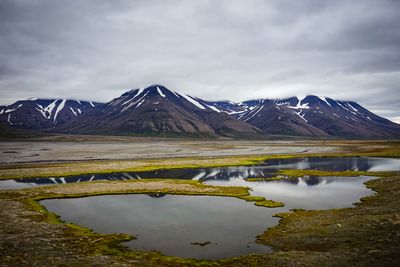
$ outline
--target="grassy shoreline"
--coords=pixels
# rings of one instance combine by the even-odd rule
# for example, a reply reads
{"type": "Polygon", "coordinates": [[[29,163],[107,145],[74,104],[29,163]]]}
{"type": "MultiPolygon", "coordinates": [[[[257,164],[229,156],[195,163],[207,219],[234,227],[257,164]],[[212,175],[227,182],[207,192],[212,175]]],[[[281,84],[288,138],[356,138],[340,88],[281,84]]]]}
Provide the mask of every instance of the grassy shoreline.
{"type": "Polygon", "coordinates": [[[233,197],[253,203],[258,206],[262,206],[272,208],[285,206],[282,202],[270,200],[263,197],[255,196],[251,196],[248,187],[234,186],[224,187],[226,186],[216,186],[206,185],[198,181],[189,180],[169,179],[152,178],[152,179],[139,180],[119,181],[112,182],[108,181],[86,182],[70,184],[31,188],[18,190],[28,195],[35,194],[30,199],[38,202],[45,199],[64,198],[72,198],[105,195],[134,194],[151,194],[158,193],[176,195],[205,195],[210,196],[233,197]]]}

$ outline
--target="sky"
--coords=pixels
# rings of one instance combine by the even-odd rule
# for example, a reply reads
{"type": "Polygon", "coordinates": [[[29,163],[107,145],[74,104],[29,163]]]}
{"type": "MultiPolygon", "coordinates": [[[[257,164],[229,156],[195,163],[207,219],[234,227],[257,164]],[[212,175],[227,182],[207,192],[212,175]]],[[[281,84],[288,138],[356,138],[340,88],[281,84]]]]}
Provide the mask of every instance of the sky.
{"type": "Polygon", "coordinates": [[[331,1],[309,0],[198,0],[194,1],[176,0],[84,0],[57,1],[53,0],[0,0],[0,104],[10,104],[17,100],[31,97],[48,98],[67,98],[106,102],[131,89],[144,87],[154,84],[161,84],[173,90],[208,100],[224,100],[241,101],[260,98],[280,98],[313,94],[343,100],[353,100],[380,115],[400,123],[400,0],[342,0],[331,1]]]}

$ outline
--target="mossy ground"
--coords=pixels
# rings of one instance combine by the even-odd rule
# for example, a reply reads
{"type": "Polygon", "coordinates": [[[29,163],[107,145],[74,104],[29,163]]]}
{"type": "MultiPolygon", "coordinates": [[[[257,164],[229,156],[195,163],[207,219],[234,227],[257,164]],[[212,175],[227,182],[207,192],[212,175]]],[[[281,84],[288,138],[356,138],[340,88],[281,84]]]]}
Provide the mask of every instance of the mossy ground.
{"type": "MultiPolygon", "coordinates": [[[[298,210],[278,215],[281,219],[279,225],[269,229],[258,237],[258,242],[271,246],[275,249],[274,253],[263,255],[251,255],[215,261],[184,259],[165,256],[157,252],[138,252],[127,250],[120,243],[135,237],[123,234],[101,235],[84,228],[70,224],[61,223],[57,216],[46,211],[37,201],[48,198],[109,194],[109,190],[104,190],[104,186],[114,186],[112,193],[158,193],[220,195],[240,198],[261,205],[269,201],[258,197],[249,196],[246,187],[214,187],[191,181],[176,181],[155,180],[137,187],[138,183],[120,184],[121,188],[117,190],[118,186],[108,182],[83,183],[77,186],[71,185],[4,191],[0,191],[0,224],[0,266],[7,266],[369,266],[400,266],[400,177],[399,173],[361,173],[365,175],[379,176],[380,178],[367,182],[367,186],[379,193],[365,198],[354,208],[313,211],[298,210]],[[158,186],[148,187],[152,184],[158,186]]],[[[383,149],[378,147],[366,151],[361,148],[349,153],[335,155],[340,156],[368,155],[373,156],[399,156],[399,147],[397,142],[393,147],[383,149]]],[[[239,165],[246,161],[250,164],[257,160],[266,160],[269,156],[232,158],[226,159],[226,165],[239,165]]],[[[310,173],[287,171],[283,175],[292,176],[311,175],[310,173]]],[[[329,173],[335,176],[360,175],[360,171],[356,173],[329,173]]],[[[294,157],[297,155],[284,155],[272,157],[294,157]]],[[[196,167],[205,163],[196,161],[196,167]]],[[[313,156],[335,156],[331,154],[313,156]]],[[[185,166],[176,164],[171,167],[185,166]]],[[[147,168],[154,168],[150,164],[147,168]]],[[[158,168],[162,165],[153,165],[158,168]]],[[[163,164],[162,168],[169,167],[163,164]]]]}
{"type": "MultiPolygon", "coordinates": [[[[73,225],[60,223],[58,216],[48,212],[36,201],[47,198],[84,196],[88,194],[74,192],[74,187],[58,186],[25,190],[5,191],[0,193],[1,215],[1,222],[3,227],[0,231],[2,236],[0,262],[5,266],[30,266],[34,265],[47,266],[55,266],[63,264],[70,266],[87,265],[114,266],[291,266],[295,265],[302,266],[396,266],[399,260],[400,232],[400,174],[388,173],[383,177],[367,182],[367,186],[380,193],[365,198],[354,208],[313,211],[297,210],[292,212],[276,215],[282,218],[278,226],[269,229],[258,237],[258,242],[273,246],[277,252],[264,255],[252,255],[216,261],[195,260],[164,256],[156,252],[136,252],[125,249],[120,243],[134,237],[122,234],[105,235],[97,234],[88,229],[73,225]]],[[[246,187],[219,188],[212,192],[203,191],[212,187],[189,181],[179,181],[179,185],[188,185],[187,191],[175,191],[176,194],[202,194],[219,195],[223,194],[255,202],[264,201],[259,197],[248,196],[246,187]],[[230,190],[225,192],[219,190],[230,190]]],[[[166,192],[172,189],[155,190],[154,189],[140,192],[166,192]]],[[[101,194],[108,193],[99,191],[89,194],[101,194]]],[[[146,182],[152,184],[163,180],[146,182]]],[[[163,181],[168,185],[170,181],[163,181]]]]}

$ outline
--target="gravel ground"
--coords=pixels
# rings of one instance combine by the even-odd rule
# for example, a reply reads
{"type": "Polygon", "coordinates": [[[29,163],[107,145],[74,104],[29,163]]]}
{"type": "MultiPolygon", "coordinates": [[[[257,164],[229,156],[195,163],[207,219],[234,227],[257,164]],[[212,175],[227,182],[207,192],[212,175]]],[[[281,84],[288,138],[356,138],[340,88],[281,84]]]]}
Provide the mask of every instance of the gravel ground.
{"type": "Polygon", "coordinates": [[[324,141],[271,141],[249,140],[200,140],[166,139],[132,138],[93,138],[81,139],[77,137],[63,138],[58,140],[53,138],[42,138],[20,141],[6,141],[0,142],[0,163],[44,162],[65,161],[90,160],[103,160],[108,159],[112,160],[157,158],[176,157],[206,157],[240,155],[303,153],[321,153],[334,152],[344,145],[333,144],[329,145],[324,141]]]}

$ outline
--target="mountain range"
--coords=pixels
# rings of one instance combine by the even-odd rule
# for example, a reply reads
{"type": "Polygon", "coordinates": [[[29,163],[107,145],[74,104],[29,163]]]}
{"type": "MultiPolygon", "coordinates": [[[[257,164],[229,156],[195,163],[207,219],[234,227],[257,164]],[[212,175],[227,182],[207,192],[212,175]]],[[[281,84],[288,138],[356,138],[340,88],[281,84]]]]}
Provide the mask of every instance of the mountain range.
{"type": "Polygon", "coordinates": [[[153,85],[147,88],[131,90],[106,103],[101,103],[86,101],[58,99],[34,99],[20,100],[10,105],[0,107],[0,128],[14,129],[58,133],[86,134],[123,135],[140,135],[208,137],[220,136],[249,138],[271,136],[297,136],[339,138],[400,138],[400,125],[374,114],[355,102],[349,101],[340,101],[330,98],[311,95],[302,98],[294,97],[283,99],[266,99],[252,100],[239,103],[228,101],[207,101],[191,96],[175,92],[161,85],[153,85]]]}

